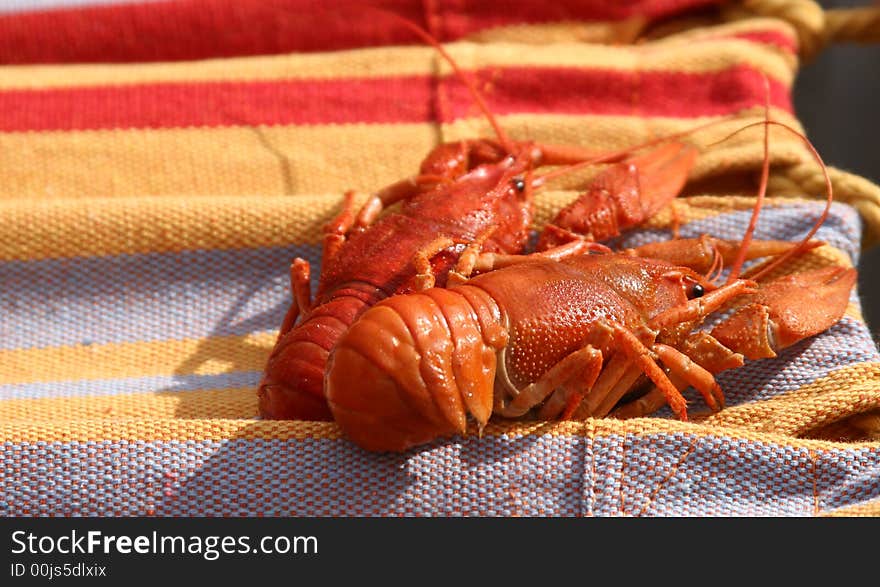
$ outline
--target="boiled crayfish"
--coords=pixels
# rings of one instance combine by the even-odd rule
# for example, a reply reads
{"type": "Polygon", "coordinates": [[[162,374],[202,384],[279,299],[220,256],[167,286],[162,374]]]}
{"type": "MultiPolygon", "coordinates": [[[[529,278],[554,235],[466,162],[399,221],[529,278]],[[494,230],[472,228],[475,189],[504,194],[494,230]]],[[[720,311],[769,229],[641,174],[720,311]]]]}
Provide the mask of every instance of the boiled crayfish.
{"type": "MultiPolygon", "coordinates": [[[[374,304],[390,296],[420,290],[433,284],[444,286],[450,276],[459,281],[472,270],[471,264],[479,253],[515,254],[524,251],[534,213],[533,192],[546,181],[531,175],[540,166],[563,165],[568,169],[601,162],[614,164],[602,177],[611,190],[601,202],[589,191],[581,199],[590,211],[580,217],[593,217],[597,238],[604,238],[640,222],[668,204],[685,183],[697,150],[675,141],[664,143],[657,150],[636,156],[629,151],[599,154],[571,145],[548,145],[510,139],[494,118],[479,93],[443,48],[424,32],[412,26],[446,58],[463,81],[495,130],[496,137],[441,144],[424,159],[418,174],[388,186],[370,197],[358,213],[353,209],[354,194],[347,194],[343,212],[325,228],[321,274],[316,295],[312,298],[309,287],[310,267],[304,259],[295,259],[290,269],[293,302],[285,317],[258,391],[261,416],[276,419],[331,420],[332,414],[326,403],[323,385],[327,358],[338,340],[357,317],[374,304]],[[400,210],[380,216],[383,209],[400,202],[400,210]]],[[[568,215],[557,218],[560,244],[572,239],[572,230],[583,230],[584,226],[570,224],[568,215]]]]}
{"type": "MultiPolygon", "coordinates": [[[[667,241],[617,253],[577,239],[547,251],[523,256],[486,255],[473,266],[486,272],[456,286],[388,298],[363,314],[339,340],[329,359],[324,389],[334,418],[346,435],[367,449],[399,451],[445,436],[466,431],[469,418],[481,429],[492,416],[584,419],[615,414],[624,417],[648,414],[666,403],[680,419],[687,420],[686,403],[680,391],[693,385],[711,409],[720,409],[725,399],[713,375],[742,365],[745,359],[773,358],[779,350],[829,328],[843,316],[857,271],[838,267],[798,273],[764,283],[760,279],[795,255],[824,244],[811,239],[827,215],[828,207],[804,240],[798,243],[752,240],[766,185],[768,164],[766,131],[763,180],[750,223],[741,242],[728,242],[709,237],[667,241]],[[737,301],[743,306],[709,332],[695,329],[711,314],[737,301]],[[772,256],[772,261],[747,279],[740,277],[745,260],[772,256]],[[724,264],[731,267],[726,282],[718,287],[708,277],[724,264]],[[639,398],[619,406],[623,397],[644,392],[639,398]]],[[[829,207],[832,187],[826,172],[829,207]]]]}

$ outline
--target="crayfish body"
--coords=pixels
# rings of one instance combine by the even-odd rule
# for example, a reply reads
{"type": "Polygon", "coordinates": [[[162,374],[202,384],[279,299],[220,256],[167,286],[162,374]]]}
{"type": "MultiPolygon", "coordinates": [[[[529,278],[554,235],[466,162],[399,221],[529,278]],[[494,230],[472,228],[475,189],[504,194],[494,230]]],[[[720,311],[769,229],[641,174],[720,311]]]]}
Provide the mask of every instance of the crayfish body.
{"type": "MultiPolygon", "coordinates": [[[[304,260],[296,260],[290,271],[295,300],[281,328],[259,389],[260,411],[264,417],[282,419],[328,420],[332,418],[324,399],[323,380],[327,356],[341,334],[367,308],[390,295],[414,291],[418,281],[430,276],[442,285],[466,243],[479,241],[485,250],[516,253],[525,246],[532,214],[532,201],[515,181],[523,172],[528,161],[523,158],[506,157],[494,164],[480,164],[452,181],[424,187],[415,180],[406,183],[407,194],[400,211],[384,215],[373,224],[371,218],[358,223],[352,212],[350,197],[342,215],[328,227],[319,286],[313,301],[308,292],[309,267],[304,260]],[[421,265],[414,261],[420,255],[423,260],[421,265]]],[[[404,188],[393,186],[382,205],[400,196],[404,188]]]]}
{"type": "MultiPolygon", "coordinates": [[[[646,398],[621,407],[625,415],[642,415],[666,402],[682,420],[688,417],[681,390],[692,384],[712,409],[722,408],[724,399],[713,374],[742,365],[744,357],[757,358],[756,347],[771,353],[826,329],[839,320],[845,310],[856,275],[854,269],[832,268],[803,273],[762,285],[739,278],[717,287],[691,267],[629,254],[609,253],[578,255],[557,261],[530,255],[522,263],[479,275],[462,285],[389,298],[369,310],[342,336],[330,357],[324,386],[334,418],[349,437],[366,449],[399,451],[445,436],[465,432],[470,418],[482,429],[492,416],[584,419],[609,415],[632,390],[647,389],[646,398]],[[709,332],[696,329],[709,315],[732,302],[750,302],[709,332]]],[[[782,251],[795,246],[774,241],[755,241],[756,246],[782,251]]]]}

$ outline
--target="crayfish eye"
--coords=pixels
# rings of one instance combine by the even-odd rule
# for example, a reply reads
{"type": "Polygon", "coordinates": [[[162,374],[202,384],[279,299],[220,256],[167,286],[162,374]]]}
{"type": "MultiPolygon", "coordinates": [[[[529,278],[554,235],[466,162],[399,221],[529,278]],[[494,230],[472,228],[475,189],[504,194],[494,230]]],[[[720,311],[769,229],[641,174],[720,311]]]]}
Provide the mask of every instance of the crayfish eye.
{"type": "Polygon", "coordinates": [[[515,178],[511,181],[513,186],[516,191],[521,193],[525,191],[526,186],[525,181],[521,178],[515,178]]]}
{"type": "Polygon", "coordinates": [[[704,287],[698,283],[694,283],[689,289],[688,296],[689,299],[699,298],[703,296],[705,292],[704,287]]]}

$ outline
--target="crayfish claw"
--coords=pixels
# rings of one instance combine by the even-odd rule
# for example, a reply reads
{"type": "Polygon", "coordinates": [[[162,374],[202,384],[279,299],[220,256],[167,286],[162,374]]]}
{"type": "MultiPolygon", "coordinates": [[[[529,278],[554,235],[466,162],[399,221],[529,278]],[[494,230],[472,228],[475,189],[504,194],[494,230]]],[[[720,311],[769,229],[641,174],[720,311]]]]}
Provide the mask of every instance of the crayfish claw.
{"type": "Polygon", "coordinates": [[[849,302],[849,296],[857,276],[855,268],[826,267],[820,269],[787,275],[761,286],[754,294],[753,303],[739,309],[736,313],[713,329],[712,336],[727,347],[752,359],[775,357],[778,351],[826,330],[841,319],[849,302]]]}

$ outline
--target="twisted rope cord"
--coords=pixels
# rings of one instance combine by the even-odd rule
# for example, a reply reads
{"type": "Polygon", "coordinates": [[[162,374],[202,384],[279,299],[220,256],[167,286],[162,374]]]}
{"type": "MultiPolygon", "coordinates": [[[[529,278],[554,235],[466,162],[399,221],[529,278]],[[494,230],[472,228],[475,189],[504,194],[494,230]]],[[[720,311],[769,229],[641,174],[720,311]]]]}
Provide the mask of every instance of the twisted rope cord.
{"type": "MultiPolygon", "coordinates": [[[[814,0],[742,0],[724,6],[723,17],[727,20],[736,20],[760,17],[781,19],[791,25],[798,35],[800,54],[805,61],[815,58],[829,43],[880,43],[880,6],[825,10],[814,0]]],[[[828,171],[832,181],[836,200],[846,202],[858,209],[865,221],[864,248],[880,242],[880,187],[865,179],[847,172],[829,167],[828,171]]],[[[767,187],[773,194],[821,194],[824,190],[824,178],[819,168],[810,160],[786,168],[780,173],[773,173],[767,187]]]]}
{"type": "MultiPolygon", "coordinates": [[[[835,201],[845,202],[858,210],[865,222],[865,230],[863,236],[863,247],[867,248],[880,242],[880,187],[868,180],[855,174],[829,166],[828,171],[834,190],[835,201]]],[[[806,161],[786,167],[778,173],[772,173],[768,183],[768,192],[776,196],[805,195],[823,197],[825,189],[824,177],[813,161],[806,161]]]]}
{"type": "Polygon", "coordinates": [[[741,2],[729,5],[724,10],[724,17],[731,20],[758,17],[771,17],[786,21],[796,30],[799,40],[801,56],[807,61],[816,57],[824,47],[831,43],[880,43],[880,6],[825,10],[814,0],[742,0],[741,2]]]}
{"type": "Polygon", "coordinates": [[[880,6],[876,7],[869,7],[846,9],[833,9],[825,12],[825,28],[826,38],[831,42],[874,43],[880,43],[880,6]]]}

